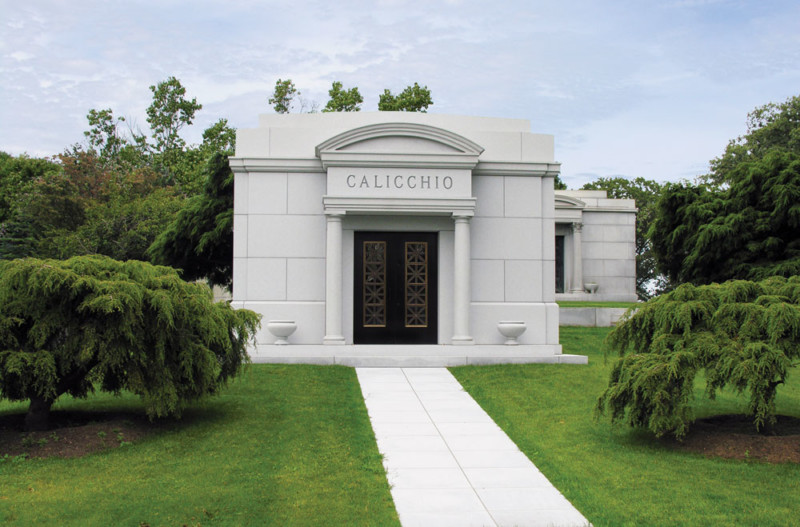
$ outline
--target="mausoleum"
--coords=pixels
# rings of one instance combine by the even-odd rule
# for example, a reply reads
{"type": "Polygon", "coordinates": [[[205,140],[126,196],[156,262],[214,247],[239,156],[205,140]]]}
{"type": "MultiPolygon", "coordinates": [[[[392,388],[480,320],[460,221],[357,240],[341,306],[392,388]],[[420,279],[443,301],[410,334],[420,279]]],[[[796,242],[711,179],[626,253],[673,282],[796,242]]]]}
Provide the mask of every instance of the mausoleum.
{"type": "Polygon", "coordinates": [[[328,363],[355,365],[451,365],[506,362],[585,362],[585,357],[564,355],[559,344],[558,298],[636,299],[633,255],[635,205],[627,200],[608,200],[603,193],[554,192],[553,182],[561,167],[554,159],[554,137],[530,132],[529,121],[399,112],[262,115],[258,128],[238,130],[236,155],[229,161],[235,174],[233,304],[263,314],[262,329],[251,353],[254,361],[328,363]]]}
{"type": "Polygon", "coordinates": [[[637,302],[635,263],[635,233],[636,207],[633,199],[608,199],[605,191],[576,191],[558,190],[555,196],[555,282],[556,300],[593,301],[616,301],[637,302]]]}

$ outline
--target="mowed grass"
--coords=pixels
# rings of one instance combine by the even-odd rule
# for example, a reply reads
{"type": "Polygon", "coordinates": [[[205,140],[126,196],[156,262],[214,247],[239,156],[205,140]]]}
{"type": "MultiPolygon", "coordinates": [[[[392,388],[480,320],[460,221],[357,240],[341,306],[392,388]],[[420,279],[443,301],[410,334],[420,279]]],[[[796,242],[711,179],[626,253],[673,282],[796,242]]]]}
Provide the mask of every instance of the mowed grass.
{"type": "Polygon", "coordinates": [[[640,304],[636,302],[625,302],[603,301],[557,301],[558,307],[567,308],[625,308],[636,307],[640,304]]]}
{"type": "MultiPolygon", "coordinates": [[[[450,369],[463,386],[495,420],[548,478],[595,526],[698,526],[702,525],[773,526],[800,525],[800,466],[793,464],[770,465],[765,463],[712,459],[675,450],[668,441],[654,439],[650,434],[621,425],[612,426],[607,419],[595,422],[592,413],[597,397],[606,386],[613,355],[605,365],[601,347],[608,328],[562,328],[561,340],[565,353],[589,354],[589,365],[537,365],[469,366],[450,369]]],[[[741,412],[747,402],[743,398],[727,392],[712,403],[702,397],[702,389],[697,389],[697,417],[741,412]]],[[[800,418],[800,367],[791,372],[788,384],[779,388],[777,405],[779,413],[800,418]]]]}
{"type": "MultiPolygon", "coordinates": [[[[153,434],[134,444],[76,459],[30,459],[19,462],[0,462],[0,520],[11,525],[184,526],[215,525],[246,526],[399,525],[354,369],[337,367],[253,365],[218,397],[212,398],[186,412],[182,420],[159,425],[153,434]]],[[[140,409],[137,397],[99,395],[84,401],[65,399],[56,408],[123,411],[140,409]]],[[[0,414],[25,410],[23,405],[0,403],[0,414]]]]}

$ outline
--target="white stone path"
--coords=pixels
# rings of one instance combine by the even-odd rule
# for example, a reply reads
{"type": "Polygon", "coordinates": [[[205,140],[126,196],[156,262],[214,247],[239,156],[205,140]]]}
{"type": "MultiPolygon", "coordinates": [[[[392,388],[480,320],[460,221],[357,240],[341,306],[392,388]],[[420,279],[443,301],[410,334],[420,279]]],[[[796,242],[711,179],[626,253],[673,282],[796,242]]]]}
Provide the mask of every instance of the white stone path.
{"type": "Polygon", "coordinates": [[[356,370],[380,451],[383,455],[388,480],[401,523],[404,527],[419,526],[447,527],[488,526],[585,526],[590,524],[559,492],[464,390],[446,368],[357,368],[356,370]]]}

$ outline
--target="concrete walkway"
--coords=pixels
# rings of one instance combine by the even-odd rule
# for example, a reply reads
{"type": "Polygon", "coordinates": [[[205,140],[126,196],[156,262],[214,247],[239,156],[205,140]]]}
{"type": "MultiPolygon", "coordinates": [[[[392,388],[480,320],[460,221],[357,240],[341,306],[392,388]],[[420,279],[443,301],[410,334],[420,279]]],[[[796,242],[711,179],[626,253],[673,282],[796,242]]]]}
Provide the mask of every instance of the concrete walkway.
{"type": "Polygon", "coordinates": [[[553,486],[467,393],[445,368],[356,368],[357,373],[380,451],[384,456],[384,462],[394,501],[403,526],[459,526],[585,526],[590,524],[553,486]]]}

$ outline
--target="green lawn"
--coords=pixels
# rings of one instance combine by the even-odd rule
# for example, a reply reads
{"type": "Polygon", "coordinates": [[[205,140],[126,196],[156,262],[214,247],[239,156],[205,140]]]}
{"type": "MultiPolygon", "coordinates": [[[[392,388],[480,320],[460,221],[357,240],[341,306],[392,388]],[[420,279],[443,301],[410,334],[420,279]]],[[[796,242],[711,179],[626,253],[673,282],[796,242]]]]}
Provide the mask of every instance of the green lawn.
{"type": "MultiPolygon", "coordinates": [[[[399,525],[354,369],[342,367],[253,365],[221,395],[188,411],[181,421],[159,426],[157,432],[140,442],[78,459],[30,459],[20,462],[0,461],[0,520],[10,525],[182,526],[349,525],[399,525]]],[[[102,395],[86,401],[66,400],[57,407],[73,409],[137,409],[139,399],[129,396],[118,398],[102,395]]],[[[23,405],[0,403],[0,413],[23,411],[23,405]]]]}
{"type": "MultiPolygon", "coordinates": [[[[138,443],[78,459],[0,461],[0,520],[9,525],[147,525],[154,526],[243,525],[399,525],[354,371],[343,367],[253,365],[226,392],[188,411],[183,420],[159,426],[156,432],[138,443]]],[[[589,354],[590,365],[526,365],[453,368],[457,378],[531,459],[595,526],[656,525],[793,525],[800,501],[800,466],[717,460],[672,450],[668,442],[654,440],[649,434],[591,419],[595,400],[606,384],[609,365],[604,363],[600,346],[608,328],[561,328],[564,352],[589,354]]],[[[57,406],[65,409],[138,410],[138,398],[99,395],[86,401],[65,400],[57,406]]],[[[794,371],[789,384],[779,389],[778,412],[800,417],[800,372],[794,371]]],[[[740,411],[742,400],[726,393],[714,403],[701,402],[698,406],[700,416],[740,411]]],[[[22,404],[0,403],[0,414],[25,410],[22,404]]]]}
{"type": "MultiPolygon", "coordinates": [[[[513,365],[482,367],[470,366],[450,369],[462,384],[539,468],[595,526],[718,525],[779,526],[797,525],[800,508],[800,465],[780,465],[712,459],[673,450],[667,441],[654,440],[651,435],[619,425],[612,427],[607,420],[594,422],[592,412],[596,399],[606,385],[612,356],[605,365],[601,347],[608,328],[562,328],[561,339],[565,353],[589,354],[589,366],[565,365],[513,365]]],[[[800,417],[800,371],[793,371],[789,384],[778,389],[778,413],[800,417]]],[[[712,403],[699,398],[698,416],[732,413],[742,410],[743,400],[727,393],[712,403]]]]}
{"type": "Polygon", "coordinates": [[[624,302],[602,301],[558,301],[557,304],[563,308],[626,308],[635,307],[640,304],[636,302],[624,302]]]}

